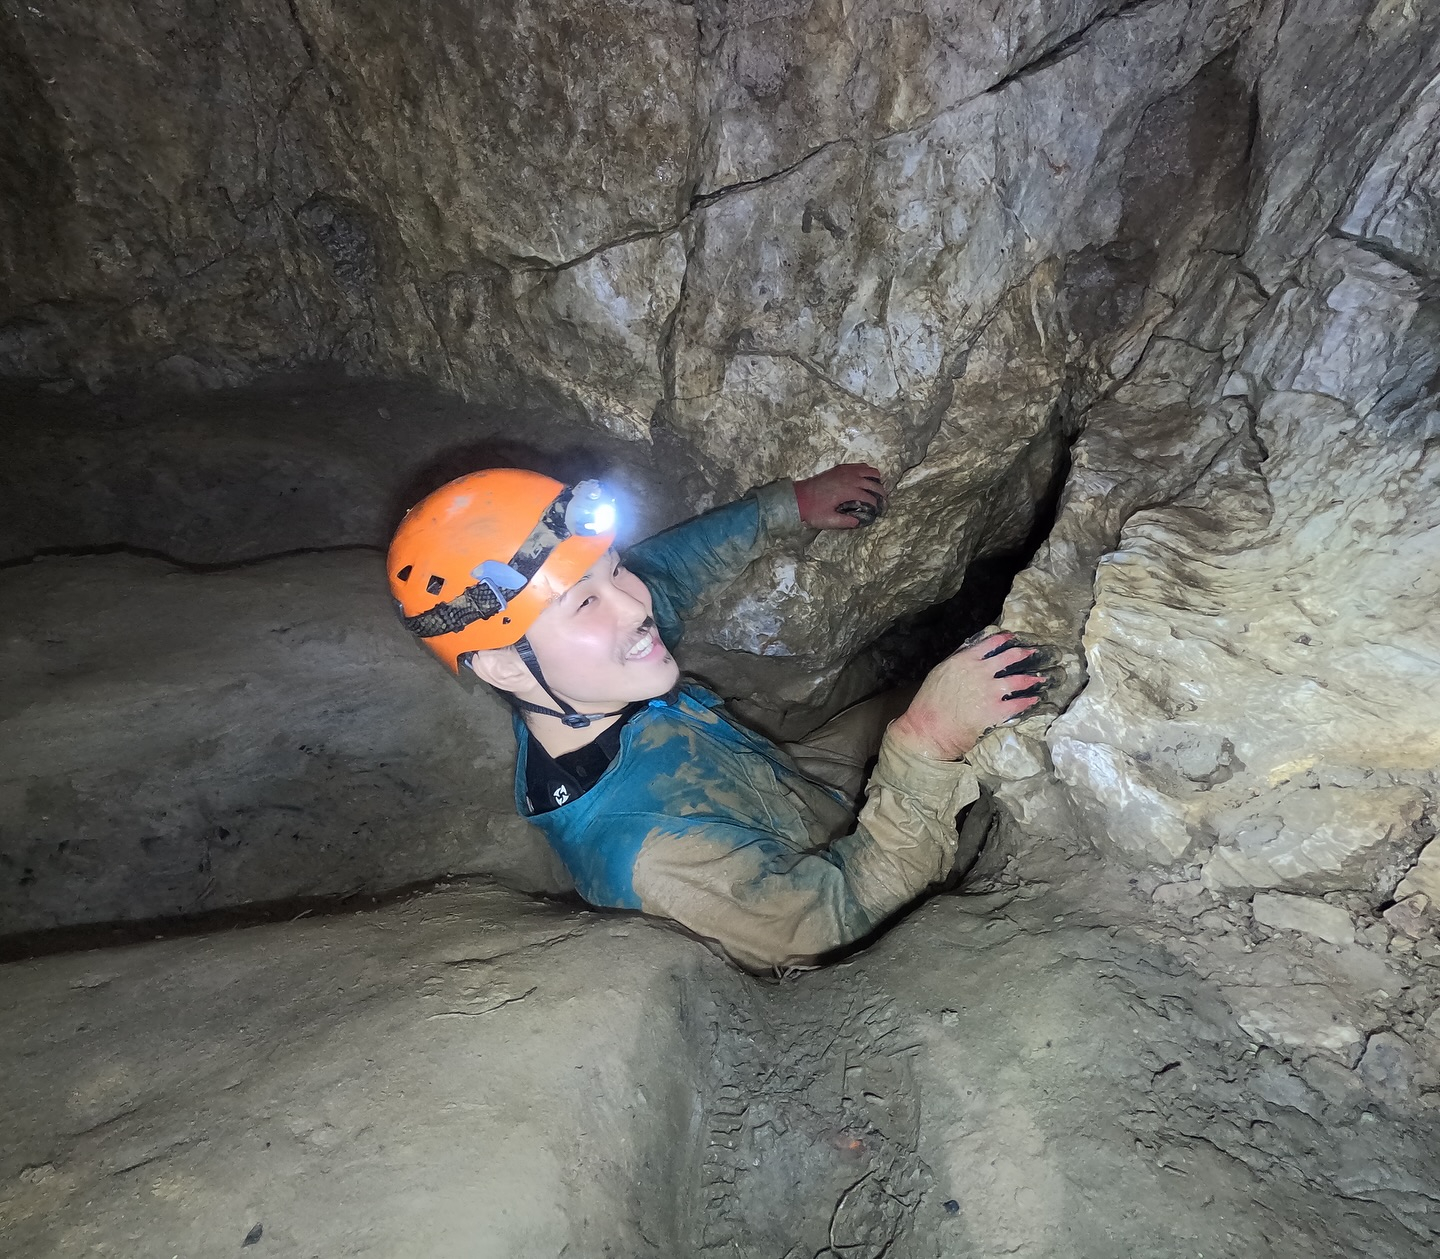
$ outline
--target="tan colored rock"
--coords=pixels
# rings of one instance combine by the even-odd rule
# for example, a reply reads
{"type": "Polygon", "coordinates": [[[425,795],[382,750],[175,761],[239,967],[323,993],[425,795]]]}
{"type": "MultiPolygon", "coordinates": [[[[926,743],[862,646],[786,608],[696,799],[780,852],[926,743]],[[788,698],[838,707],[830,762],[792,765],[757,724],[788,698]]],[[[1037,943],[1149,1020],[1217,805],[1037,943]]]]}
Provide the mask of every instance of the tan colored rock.
{"type": "MultiPolygon", "coordinates": [[[[1433,930],[1436,924],[1432,902],[1428,896],[1418,893],[1401,899],[1385,910],[1383,916],[1390,926],[1407,938],[1403,942],[1413,949],[1413,941],[1421,938],[1433,930]]],[[[1392,948],[1401,940],[1392,941],[1392,948]]]]}
{"type": "MultiPolygon", "coordinates": [[[[292,6],[255,4],[205,38],[195,23],[178,39],[168,11],[16,10],[16,44],[34,100],[26,118],[49,119],[49,131],[28,136],[37,167],[36,192],[53,218],[47,241],[16,242],[14,304],[37,304],[10,361],[99,380],[169,356],[193,357],[204,384],[259,364],[330,357],[389,372],[419,371],[442,383],[474,388],[496,383],[497,357],[465,353],[466,329],[497,317],[487,304],[452,300],[459,289],[476,295],[492,281],[573,263],[623,240],[673,227],[686,211],[690,190],[697,26],[692,10],[663,0],[603,0],[599,3],[452,4],[428,13],[300,0],[292,6]]],[[[621,315],[611,335],[622,340],[632,321],[621,315]]]]}
{"type": "MultiPolygon", "coordinates": [[[[1031,495],[1053,475],[1061,445],[1057,409],[1068,359],[1081,346],[1073,311],[1084,307],[1086,337],[1116,321],[1087,304],[1112,287],[1108,273],[1081,280],[1056,265],[1062,252],[1093,248],[1142,219],[1153,238],[1135,249],[1188,248],[1191,220],[1212,214],[1210,182],[1233,158],[1224,92],[1192,93],[1189,45],[1178,57],[1172,37],[1177,21],[1206,41],[1232,32],[1233,10],[1161,6],[1121,23],[1100,20],[1067,58],[939,111],[894,137],[839,136],[802,154],[776,178],[738,189],[702,208],[673,345],[677,385],[673,422],[718,464],[741,467],[741,481],[811,472],[833,458],[869,458],[899,482],[888,516],[862,537],[824,536],[781,570],[761,567],[746,585],[745,613],[700,631],[719,647],[788,658],[819,676],[872,639],[879,624],[953,594],[970,559],[1021,541],[1029,528],[1031,495]],[[1177,202],[1147,154],[1156,133],[1174,139],[1214,116],[1224,123],[1180,175],[1189,194],[1177,202]],[[991,191],[1015,177],[1003,152],[1014,127],[1023,129],[1029,150],[1050,153],[1049,177],[1022,182],[1027,209],[1018,219],[996,202],[991,191]],[[1153,94],[1115,94],[1110,86],[1136,56],[1154,56],[1164,88],[1153,94]],[[1091,139],[1116,127],[1128,138],[1121,170],[1107,165],[1091,139]],[[1118,196],[1097,201],[1087,183],[1119,179],[1118,196]],[[738,448],[731,434],[754,435],[738,448]]],[[[749,40],[804,26],[798,47],[837,18],[830,5],[795,20],[757,18],[749,40]]],[[[744,110],[750,128],[795,106],[790,98],[744,110]]],[[[950,38],[931,65],[948,64],[976,33],[950,38]]],[[[794,70],[796,89],[828,62],[794,70]]],[[[883,37],[862,30],[861,48],[883,37]]],[[[743,37],[731,26],[725,48],[743,37]]]]}
{"type": "Polygon", "coordinates": [[[1357,1013],[1320,984],[1297,984],[1286,987],[1233,987],[1223,989],[1224,995],[1242,1029],[1258,1041],[1284,1051],[1306,1048],[1323,1050],[1339,1057],[1352,1066],[1360,1059],[1366,1040],[1357,1013]]]}
{"type": "Polygon", "coordinates": [[[632,440],[649,440],[651,419],[666,395],[661,362],[666,328],[678,305],[687,264],[686,243],[680,231],[620,243],[563,269],[518,274],[512,282],[517,320],[524,334],[512,336],[512,350],[537,378],[549,378],[578,400],[590,422],[632,440]]]}
{"type": "Polygon", "coordinates": [[[159,560],[120,555],[46,559],[0,572],[4,618],[0,657],[6,683],[0,705],[0,864],[15,874],[0,884],[0,933],[193,913],[251,902],[385,890],[455,872],[486,871],[537,891],[564,889],[569,881],[536,831],[513,815],[513,744],[508,711],[488,693],[467,694],[399,626],[386,596],[379,557],[353,550],[296,556],[212,573],[189,572],[159,560]]]}
{"type": "Polygon", "coordinates": [[[1427,403],[1405,404],[1393,383],[1431,370],[1409,337],[1420,293],[1414,276],[1352,245],[1330,242],[1318,249],[1305,274],[1314,288],[1295,287],[1273,304],[1246,349],[1249,375],[1263,399],[1256,418],[1257,448],[1241,433],[1174,505],[1136,513],[1099,567],[1085,637],[1086,689],[1046,734],[1057,776],[1085,827],[1141,861],[1172,864],[1211,844],[1204,877],[1208,887],[1323,891],[1349,887],[1389,891],[1437,793],[1433,768],[1440,755],[1440,675],[1424,663],[1440,654],[1432,608],[1440,595],[1440,459],[1425,442],[1427,403]],[[1357,414],[1400,406],[1385,428],[1357,414]]]}
{"type": "Polygon", "coordinates": [[[1440,840],[1432,840],[1421,852],[1415,864],[1396,888],[1395,895],[1397,900],[1416,894],[1424,895],[1433,903],[1440,903],[1440,840]]]}
{"type": "Polygon", "coordinates": [[[1354,921],[1349,913],[1342,908],[1313,898],[1279,894],[1260,893],[1253,898],[1252,911],[1255,921],[1266,926],[1305,933],[1337,945],[1354,943],[1355,938],[1354,921]]]}
{"type": "MultiPolygon", "coordinates": [[[[940,0],[686,5],[664,0],[532,0],[504,7],[459,0],[430,15],[302,0],[289,8],[245,0],[214,38],[174,39],[165,15],[16,10],[12,26],[24,129],[11,140],[49,231],[0,239],[13,299],[0,352],[3,371],[104,382],[132,372],[198,388],[231,382],[264,367],[324,360],[361,373],[415,374],[482,399],[546,405],[634,440],[650,438],[657,423],[708,459],[716,496],[848,458],[875,461],[899,486],[890,516],[862,537],[825,538],[748,581],[734,615],[696,628],[716,647],[790,661],[782,689],[806,699],[890,622],[955,594],[972,559],[1022,546],[1063,456],[1068,422],[1080,359],[1119,363],[1139,352],[1210,224],[1235,208],[1248,141],[1246,90],[1225,59],[1255,21],[1255,0],[1161,0],[1118,16],[1096,0],[1039,7],[1014,2],[962,20],[940,0]]],[[[1234,242],[1222,231],[1204,246],[1209,275],[1234,242]]],[[[1197,367],[1180,347],[1169,373],[1197,367]]]]}
{"type": "Polygon", "coordinates": [[[663,931],[540,905],[494,887],[474,886],[418,898],[369,914],[346,914],[6,965],[0,1052],[15,1089],[0,1138],[0,1240],[7,1255],[62,1255],[164,1235],[169,1255],[251,1254],[242,1241],[259,1222],[264,1236],[254,1253],[335,1254],[360,1246],[387,1255],[464,1253],[529,1259],[562,1251],[683,1254],[689,1247],[667,1229],[671,1195],[643,1188],[648,1149],[660,1148],[674,1093],[668,1082],[686,1053],[672,998],[683,978],[719,973],[724,964],[663,931]],[[47,1021],[86,1029],[52,1042],[47,1021]]]}
{"type": "Polygon", "coordinates": [[[1398,854],[1408,849],[1426,808],[1426,793],[1412,787],[1340,787],[1325,785],[1262,791],[1256,800],[1214,820],[1224,844],[1213,850],[1203,875],[1208,885],[1217,889],[1288,886],[1306,890],[1323,891],[1346,887],[1377,889],[1389,882],[1398,854]]]}
{"type": "Polygon", "coordinates": [[[1414,1220],[1350,1193],[1356,1186],[1429,1200],[1436,1179],[1429,1127],[1387,1107],[1358,1125],[1352,1118],[1372,1097],[1334,1051],[1255,1058],[1212,984],[1155,936],[1102,922],[1134,912],[1133,898],[1084,876],[997,897],[937,896],[867,951],[782,985],[754,983],[689,939],[632,916],[587,913],[474,883],[371,910],[13,962],[0,969],[0,1071],[7,1083],[6,1122],[0,1125],[0,1252],[8,1256],[149,1255],[144,1238],[193,1259],[255,1254],[552,1259],[557,1255],[765,1256],[838,1250],[912,1257],[950,1253],[963,1229],[968,1254],[1167,1255],[1171,1236],[1208,1255],[1412,1254],[1414,1220]],[[1257,1203],[1252,1159],[1262,1154],[1295,1168],[1257,1203]]]}

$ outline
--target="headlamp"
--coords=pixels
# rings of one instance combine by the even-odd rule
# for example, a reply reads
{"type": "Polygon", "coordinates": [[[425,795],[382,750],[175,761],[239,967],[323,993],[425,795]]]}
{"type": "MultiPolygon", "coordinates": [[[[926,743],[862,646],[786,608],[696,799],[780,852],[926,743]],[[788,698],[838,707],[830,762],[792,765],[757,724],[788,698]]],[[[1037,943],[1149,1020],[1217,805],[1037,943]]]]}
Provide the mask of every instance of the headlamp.
{"type": "Polygon", "coordinates": [[[565,524],[571,535],[594,536],[607,533],[614,529],[617,521],[617,509],[614,497],[598,481],[590,480],[575,485],[565,512],[565,524]]]}

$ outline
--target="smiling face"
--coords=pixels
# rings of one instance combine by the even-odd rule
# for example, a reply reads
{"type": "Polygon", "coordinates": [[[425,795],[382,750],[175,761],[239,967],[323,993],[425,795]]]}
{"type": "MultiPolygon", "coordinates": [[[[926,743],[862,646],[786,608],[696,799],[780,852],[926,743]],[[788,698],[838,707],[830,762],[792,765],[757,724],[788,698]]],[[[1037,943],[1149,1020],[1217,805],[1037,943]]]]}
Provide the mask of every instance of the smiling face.
{"type": "Polygon", "coordinates": [[[604,712],[633,701],[658,697],[668,692],[679,679],[679,667],[663,644],[653,623],[651,594],[641,579],[623,568],[613,550],[601,557],[573,587],[543,610],[526,634],[553,693],[581,712],[604,712]]]}

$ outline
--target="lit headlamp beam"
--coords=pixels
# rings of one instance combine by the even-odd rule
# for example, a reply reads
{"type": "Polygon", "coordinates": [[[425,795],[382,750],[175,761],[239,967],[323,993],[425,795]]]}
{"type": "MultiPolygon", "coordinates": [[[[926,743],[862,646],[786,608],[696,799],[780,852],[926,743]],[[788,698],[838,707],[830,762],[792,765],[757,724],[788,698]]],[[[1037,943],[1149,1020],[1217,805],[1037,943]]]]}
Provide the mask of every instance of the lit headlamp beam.
{"type": "Polygon", "coordinates": [[[566,513],[566,524],[572,534],[604,534],[614,529],[618,515],[614,497],[597,481],[586,481],[575,485],[566,513]]]}

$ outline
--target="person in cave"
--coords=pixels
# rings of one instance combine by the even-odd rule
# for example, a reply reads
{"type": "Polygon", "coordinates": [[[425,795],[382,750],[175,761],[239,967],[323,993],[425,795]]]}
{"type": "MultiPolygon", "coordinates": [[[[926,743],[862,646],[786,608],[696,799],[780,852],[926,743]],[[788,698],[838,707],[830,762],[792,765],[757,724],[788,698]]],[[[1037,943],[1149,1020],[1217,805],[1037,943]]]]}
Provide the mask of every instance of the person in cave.
{"type": "Polygon", "coordinates": [[[614,500],[597,481],[570,486],[536,473],[508,468],[477,472],[452,481],[409,510],[387,554],[390,586],[404,624],[454,673],[471,672],[510,701],[518,746],[516,809],[543,832],[587,902],[673,919],[751,970],[805,966],[862,937],[951,871],[958,843],[957,814],[979,794],[975,776],[963,759],[984,731],[1031,708],[1044,678],[1020,671],[1034,654],[1003,633],[960,648],[932,670],[898,716],[879,698],[844,712],[803,743],[780,746],[729,717],[714,692],[682,678],[672,654],[687,618],[776,541],[806,529],[849,529],[871,522],[887,505],[883,478],[868,464],[844,464],[807,479],[777,481],[616,553],[614,500]]]}

